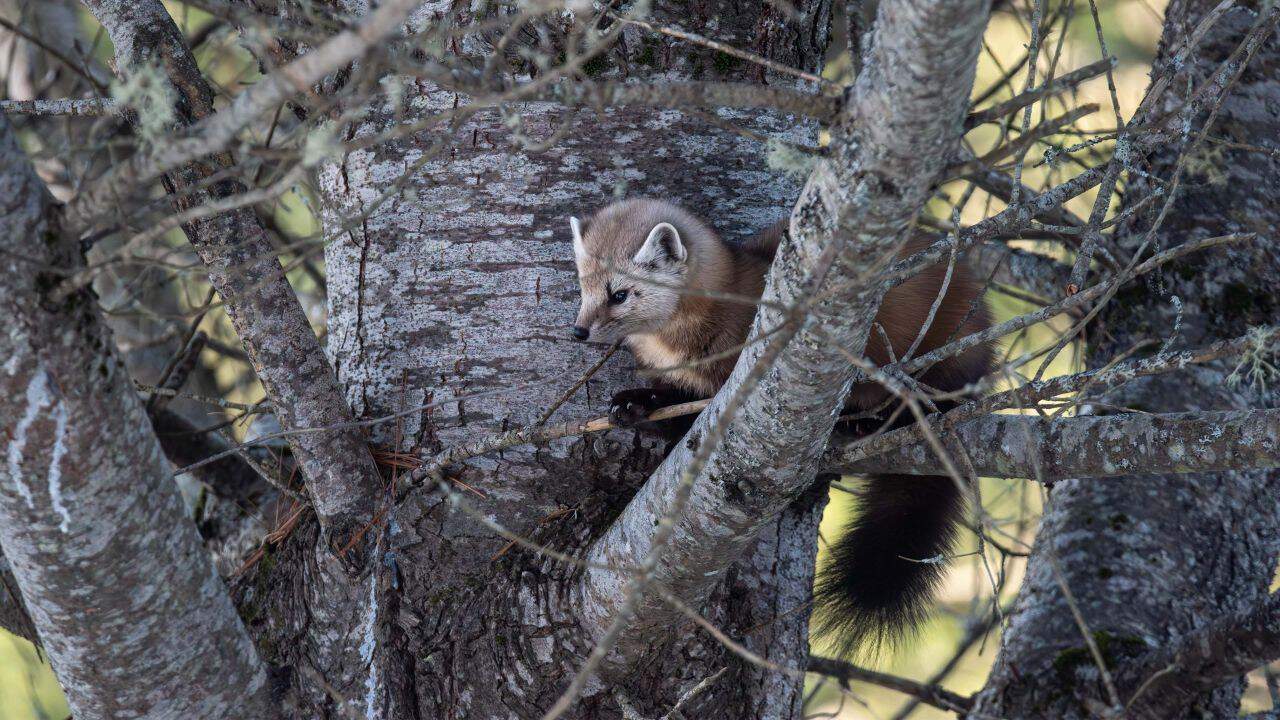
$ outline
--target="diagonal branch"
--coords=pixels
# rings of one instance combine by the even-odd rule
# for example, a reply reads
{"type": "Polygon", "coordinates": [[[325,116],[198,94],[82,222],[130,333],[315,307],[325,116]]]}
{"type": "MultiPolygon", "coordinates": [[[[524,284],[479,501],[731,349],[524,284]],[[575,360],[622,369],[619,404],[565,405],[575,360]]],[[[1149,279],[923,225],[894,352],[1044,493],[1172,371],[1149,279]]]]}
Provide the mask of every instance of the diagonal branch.
{"type": "Polygon", "coordinates": [[[985,123],[996,121],[1012,113],[1049,97],[1075,88],[1082,83],[1104,73],[1116,65],[1115,57],[1102,59],[1083,67],[1052,79],[1047,82],[991,107],[972,113],[966,118],[965,125],[966,129],[971,129],[985,123]]]}
{"type": "MultiPolygon", "coordinates": [[[[201,258],[275,410],[276,416],[285,431],[350,424],[351,414],[334,373],[297,298],[287,280],[264,227],[250,207],[241,207],[210,217],[194,219],[183,227],[201,258]]],[[[114,44],[120,73],[141,73],[147,64],[158,64],[180,98],[176,108],[184,124],[219,121],[213,110],[213,90],[200,72],[176,25],[158,0],[85,0],[85,4],[106,28],[114,44]]],[[[341,545],[371,519],[380,483],[372,457],[359,431],[350,426],[330,431],[289,435],[290,443],[322,525],[335,533],[341,545]]],[[[230,157],[220,156],[214,162],[194,161],[169,175],[177,191],[191,190],[178,204],[191,207],[246,194],[246,188],[237,180],[217,181],[204,190],[202,181],[231,165],[230,157]]],[[[142,153],[137,156],[142,162],[153,156],[142,153]]]]}
{"type": "MultiPolygon", "coordinates": [[[[296,60],[264,78],[237,96],[228,107],[201,120],[187,137],[174,140],[140,153],[117,165],[87,188],[68,206],[67,217],[73,228],[86,224],[115,205],[119,188],[151,182],[173,170],[225,149],[243,128],[265,116],[294,94],[306,91],[326,75],[359,58],[396,31],[422,0],[387,0],[370,12],[364,24],[336,35],[296,60]]],[[[110,14],[98,17],[115,39],[114,25],[121,29],[155,27],[156,17],[150,7],[159,2],[140,3],[137,8],[122,0],[91,0],[90,9],[96,13],[95,6],[110,14]]],[[[146,57],[146,47],[136,47],[125,33],[126,48],[116,47],[117,57],[146,57]]]]}
{"type": "Polygon", "coordinates": [[[844,684],[854,681],[861,681],[896,690],[942,710],[956,712],[968,711],[972,703],[971,699],[947,690],[938,685],[925,684],[905,678],[862,668],[840,659],[811,655],[808,660],[807,671],[834,678],[844,684]]]}
{"type": "Polygon", "coordinates": [[[1150,719],[1175,717],[1181,709],[1192,705],[1198,697],[1227,681],[1237,678],[1261,666],[1280,658],[1280,593],[1274,592],[1253,609],[1221,618],[1190,634],[1170,646],[1158,649],[1137,661],[1129,672],[1129,680],[1139,689],[1131,701],[1127,717],[1150,719]]]}
{"type": "Polygon", "coordinates": [[[634,598],[631,571],[640,558],[645,580],[659,583],[688,605],[696,607],[769,523],[811,482],[854,371],[846,357],[862,351],[883,292],[877,276],[865,269],[882,267],[927,200],[933,183],[957,149],[987,9],[981,0],[887,0],[880,4],[875,49],[832,133],[831,155],[819,161],[792,215],[791,233],[773,265],[752,335],[794,323],[795,338],[774,354],[773,343],[749,343],[728,383],[617,520],[592,546],[581,584],[580,620],[595,640],[617,637],[609,669],[630,665],[685,620],[659,597],[634,598]],[[814,304],[809,294],[813,287],[843,289],[814,304]]]}

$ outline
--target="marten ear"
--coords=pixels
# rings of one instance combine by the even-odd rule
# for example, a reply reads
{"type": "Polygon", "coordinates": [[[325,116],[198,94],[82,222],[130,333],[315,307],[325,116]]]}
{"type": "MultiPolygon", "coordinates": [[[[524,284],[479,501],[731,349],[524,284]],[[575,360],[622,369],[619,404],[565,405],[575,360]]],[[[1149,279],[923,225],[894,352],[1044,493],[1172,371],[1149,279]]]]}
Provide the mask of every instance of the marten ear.
{"type": "Polygon", "coordinates": [[[676,228],[669,223],[664,222],[656,225],[650,232],[646,239],[644,244],[632,260],[639,265],[646,265],[664,262],[683,262],[687,256],[687,250],[676,228]]]}
{"type": "Polygon", "coordinates": [[[580,262],[587,257],[587,254],[583,240],[582,233],[582,228],[579,219],[571,216],[570,222],[573,238],[573,246],[576,261],[580,262]]]}

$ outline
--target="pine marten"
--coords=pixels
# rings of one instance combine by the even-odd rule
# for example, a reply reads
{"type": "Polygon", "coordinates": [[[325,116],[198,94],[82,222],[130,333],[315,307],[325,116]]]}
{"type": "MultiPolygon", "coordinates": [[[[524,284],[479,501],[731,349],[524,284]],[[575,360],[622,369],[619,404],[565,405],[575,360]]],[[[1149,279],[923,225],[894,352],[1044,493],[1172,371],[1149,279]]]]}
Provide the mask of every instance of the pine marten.
{"type": "MultiPolygon", "coordinates": [[[[655,431],[671,439],[681,437],[693,420],[646,423],[645,418],[658,407],[712,396],[729,377],[757,309],[751,303],[714,297],[720,293],[757,300],[762,292],[766,273],[787,227],[784,220],[742,245],[726,242],[696,216],[670,203],[651,199],[633,199],[610,204],[584,223],[570,219],[582,304],[571,332],[574,339],[608,342],[624,339],[640,368],[657,376],[653,387],[624,390],[613,395],[609,418],[617,425],[655,431]]],[[[896,641],[921,621],[945,567],[937,562],[920,562],[949,553],[963,509],[962,495],[952,478],[943,476],[884,475],[872,477],[860,497],[859,513],[831,548],[830,561],[820,570],[814,590],[818,633],[832,635],[842,649],[896,641]]],[[[880,367],[900,357],[912,346],[941,288],[947,268],[935,264],[887,292],[876,318],[894,350],[891,358],[878,331],[872,331],[864,354],[880,367]]],[[[957,262],[945,297],[914,355],[924,354],[948,342],[984,329],[990,324],[979,284],[964,263],[957,262]]],[[[944,392],[960,390],[989,372],[992,352],[985,344],[935,365],[917,378],[925,387],[944,392]]],[[[885,428],[910,424],[913,418],[887,402],[890,394],[877,384],[865,382],[853,386],[844,413],[861,415],[880,408],[880,419],[895,417],[885,428]]],[[[908,256],[928,245],[928,238],[917,237],[905,244],[898,257],[908,256]]],[[[868,432],[866,420],[841,426],[845,430],[868,432]]]]}

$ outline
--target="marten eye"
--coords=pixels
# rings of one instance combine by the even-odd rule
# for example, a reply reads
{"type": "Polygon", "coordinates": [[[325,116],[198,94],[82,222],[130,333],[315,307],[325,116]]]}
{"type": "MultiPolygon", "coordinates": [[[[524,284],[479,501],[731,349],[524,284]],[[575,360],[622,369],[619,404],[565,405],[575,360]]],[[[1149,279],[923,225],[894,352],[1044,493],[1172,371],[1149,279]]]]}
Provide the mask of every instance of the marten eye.
{"type": "Polygon", "coordinates": [[[623,289],[612,292],[609,298],[609,303],[612,305],[617,305],[625,302],[629,295],[629,290],[623,289]]]}

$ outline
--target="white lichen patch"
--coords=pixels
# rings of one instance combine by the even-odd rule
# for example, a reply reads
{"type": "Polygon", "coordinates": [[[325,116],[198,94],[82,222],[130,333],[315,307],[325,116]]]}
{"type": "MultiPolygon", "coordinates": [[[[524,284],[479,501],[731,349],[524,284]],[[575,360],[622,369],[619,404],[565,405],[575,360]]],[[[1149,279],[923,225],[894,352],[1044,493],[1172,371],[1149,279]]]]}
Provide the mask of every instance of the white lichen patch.
{"type": "Polygon", "coordinates": [[[117,105],[134,110],[138,118],[137,128],[138,134],[143,141],[150,142],[162,137],[173,127],[175,120],[176,94],[164,70],[156,65],[146,64],[135,64],[129,68],[129,73],[123,80],[111,82],[110,93],[117,105]]]}
{"type": "Polygon", "coordinates": [[[1270,327],[1256,327],[1249,330],[1247,347],[1241,355],[1239,362],[1226,379],[1228,386],[1234,389],[1246,386],[1260,393],[1266,393],[1269,384],[1280,377],[1280,370],[1273,362],[1276,354],[1275,329],[1270,327]]]}
{"type": "Polygon", "coordinates": [[[380,715],[380,705],[378,701],[381,688],[378,663],[375,657],[379,608],[377,590],[377,573],[371,573],[369,579],[369,593],[363,617],[358,631],[361,638],[361,644],[359,650],[361,658],[369,667],[365,683],[365,720],[376,720],[380,715]]]}
{"type": "Polygon", "coordinates": [[[47,473],[47,485],[52,507],[61,519],[59,525],[60,531],[67,534],[70,530],[70,516],[64,500],[61,481],[62,477],[61,463],[68,450],[66,442],[67,435],[68,413],[65,402],[57,402],[55,408],[55,431],[54,444],[47,473]]]}
{"type": "Polygon", "coordinates": [[[35,509],[34,498],[30,489],[23,479],[22,461],[29,431],[39,416],[41,410],[49,406],[52,401],[49,391],[47,375],[43,370],[37,370],[29,381],[26,391],[26,406],[23,415],[14,428],[13,433],[7,448],[7,470],[10,478],[18,492],[24,499],[29,509],[35,509]]]}

